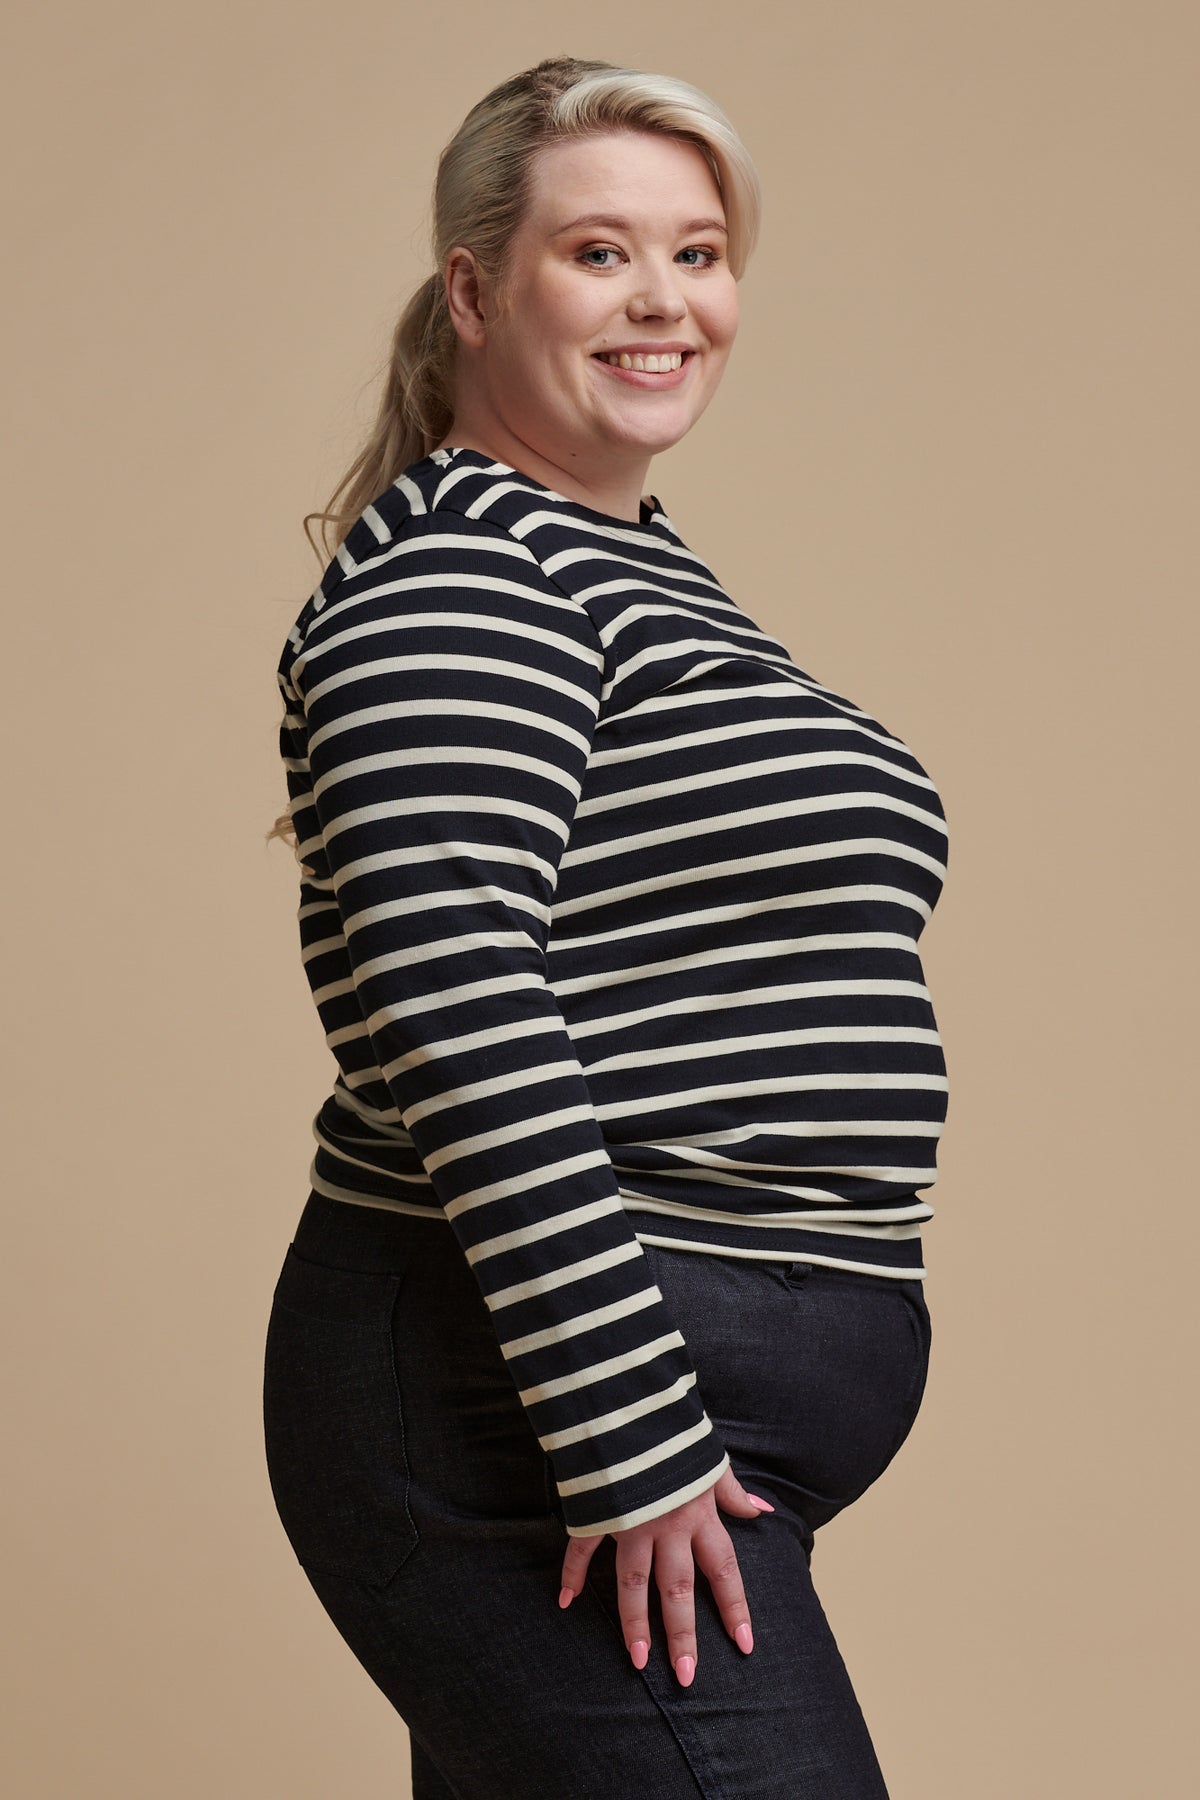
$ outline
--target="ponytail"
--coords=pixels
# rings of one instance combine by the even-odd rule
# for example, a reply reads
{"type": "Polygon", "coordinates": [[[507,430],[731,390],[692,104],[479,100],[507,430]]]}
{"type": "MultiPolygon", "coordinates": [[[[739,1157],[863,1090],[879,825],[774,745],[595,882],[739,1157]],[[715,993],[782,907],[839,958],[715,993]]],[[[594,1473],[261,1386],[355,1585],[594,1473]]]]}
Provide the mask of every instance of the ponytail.
{"type": "Polygon", "coordinates": [[[376,418],[364,446],[342,478],[323,512],[309,513],[303,520],[305,531],[322,567],[367,505],[390,486],[409,465],[425,456],[447,433],[453,421],[453,367],[456,338],[447,303],[443,274],[438,270],[415,290],[396,323],[376,418]],[[323,521],[322,545],[315,541],[308,525],[313,520],[323,521]]]}

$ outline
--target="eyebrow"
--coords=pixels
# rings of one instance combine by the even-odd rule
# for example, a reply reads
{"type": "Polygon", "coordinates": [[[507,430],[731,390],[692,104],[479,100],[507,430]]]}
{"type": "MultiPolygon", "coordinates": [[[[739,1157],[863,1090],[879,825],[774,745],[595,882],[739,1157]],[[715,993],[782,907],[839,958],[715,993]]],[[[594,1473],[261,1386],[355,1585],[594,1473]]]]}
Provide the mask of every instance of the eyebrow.
{"type": "MultiPolygon", "coordinates": [[[[582,227],[605,227],[616,230],[630,231],[634,229],[630,221],[619,216],[606,214],[588,214],[571,220],[555,229],[550,236],[562,235],[568,231],[582,227]]],[[[708,230],[714,230],[728,235],[726,225],[713,217],[691,220],[679,228],[682,234],[708,230]]]]}

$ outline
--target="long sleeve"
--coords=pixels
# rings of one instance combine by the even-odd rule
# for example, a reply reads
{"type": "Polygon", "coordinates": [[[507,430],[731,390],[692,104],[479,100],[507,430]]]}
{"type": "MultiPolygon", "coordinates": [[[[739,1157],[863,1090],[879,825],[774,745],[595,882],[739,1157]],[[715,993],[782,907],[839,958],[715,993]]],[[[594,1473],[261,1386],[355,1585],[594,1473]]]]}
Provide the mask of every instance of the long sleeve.
{"type": "Polygon", "coordinates": [[[341,583],[308,624],[291,670],[304,713],[317,835],[300,844],[306,861],[324,864],[336,898],[357,1000],[378,1069],[483,1293],[522,1403],[551,1464],[570,1534],[619,1530],[657,1516],[710,1487],[730,1462],[697,1391],[695,1370],[631,1226],[578,1057],[547,975],[546,955],[557,875],[582,787],[605,680],[604,646],[586,609],[558,588],[526,547],[492,524],[446,516],[422,519],[341,583]]]}

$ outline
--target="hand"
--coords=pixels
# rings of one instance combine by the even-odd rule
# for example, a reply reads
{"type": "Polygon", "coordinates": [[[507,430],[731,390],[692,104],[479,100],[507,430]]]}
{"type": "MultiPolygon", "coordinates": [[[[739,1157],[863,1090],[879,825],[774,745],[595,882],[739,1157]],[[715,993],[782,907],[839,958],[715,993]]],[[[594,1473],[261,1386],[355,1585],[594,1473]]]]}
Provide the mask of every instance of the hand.
{"type": "Polygon", "coordinates": [[[732,1539],[717,1514],[717,1506],[745,1518],[775,1509],[744,1489],[730,1468],[725,1470],[711,1489],[644,1524],[592,1537],[571,1536],[564,1557],[560,1605],[565,1607],[582,1588],[592,1555],[606,1535],[615,1538],[619,1609],[625,1641],[637,1669],[647,1666],[650,1640],[648,1593],[652,1568],[658,1584],[669,1654],[680,1685],[689,1686],[694,1676],[697,1654],[694,1602],[694,1563],[706,1574],[728,1633],[745,1653],[752,1651],[753,1639],[749,1613],[732,1539]]]}

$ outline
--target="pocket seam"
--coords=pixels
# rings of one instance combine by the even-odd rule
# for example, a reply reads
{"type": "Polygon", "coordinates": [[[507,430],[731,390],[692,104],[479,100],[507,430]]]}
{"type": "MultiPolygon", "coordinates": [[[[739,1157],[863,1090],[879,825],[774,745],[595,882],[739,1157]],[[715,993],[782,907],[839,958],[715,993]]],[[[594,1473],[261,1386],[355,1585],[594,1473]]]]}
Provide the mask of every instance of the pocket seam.
{"type": "Polygon", "coordinates": [[[410,1506],[410,1495],[412,1476],[405,1421],[405,1413],[396,1352],[395,1315],[407,1271],[403,1271],[397,1286],[388,1317],[389,1357],[400,1434],[401,1452],[405,1478],[403,1501],[404,1513],[408,1523],[411,1540],[408,1548],[386,1581],[390,1582],[403,1566],[416,1548],[420,1538],[420,1532],[413,1517],[410,1506]]]}

